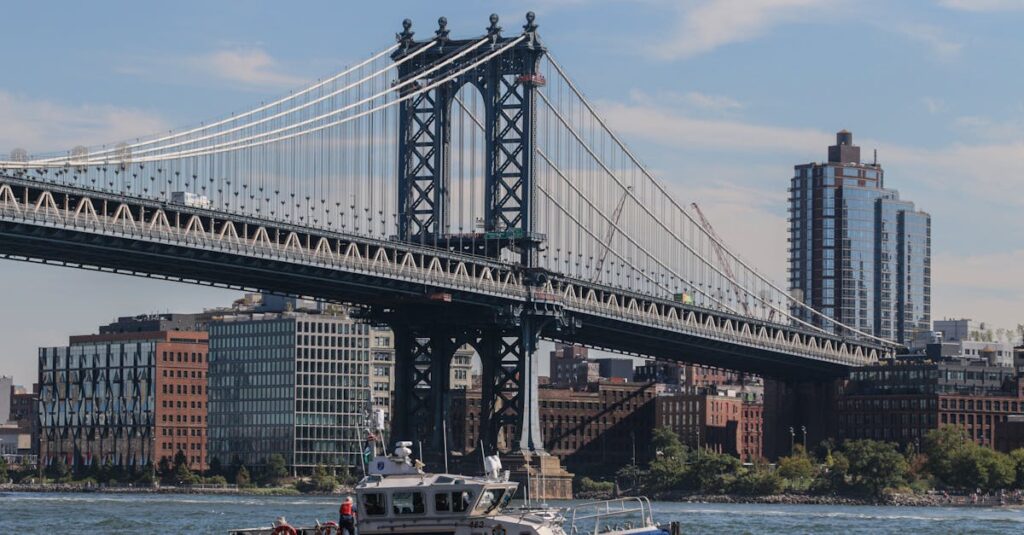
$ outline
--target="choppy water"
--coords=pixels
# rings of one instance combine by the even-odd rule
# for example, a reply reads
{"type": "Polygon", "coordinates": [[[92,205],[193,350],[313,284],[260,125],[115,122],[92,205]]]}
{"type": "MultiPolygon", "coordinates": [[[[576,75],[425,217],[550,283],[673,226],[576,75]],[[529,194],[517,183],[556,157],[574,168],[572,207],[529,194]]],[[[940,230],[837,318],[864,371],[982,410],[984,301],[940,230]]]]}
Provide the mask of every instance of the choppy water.
{"type": "MultiPolygon", "coordinates": [[[[126,494],[72,494],[12,493],[0,495],[0,533],[39,534],[66,533],[91,533],[224,534],[229,528],[268,525],[274,517],[284,514],[292,523],[305,525],[334,518],[338,500],[324,497],[271,497],[126,494]]],[[[977,508],[939,508],[733,504],[694,504],[654,503],[655,517],[658,522],[682,521],[684,533],[717,535],[775,533],[794,534],[949,534],[988,534],[1021,533],[1024,529],[1024,510],[977,508]]]]}

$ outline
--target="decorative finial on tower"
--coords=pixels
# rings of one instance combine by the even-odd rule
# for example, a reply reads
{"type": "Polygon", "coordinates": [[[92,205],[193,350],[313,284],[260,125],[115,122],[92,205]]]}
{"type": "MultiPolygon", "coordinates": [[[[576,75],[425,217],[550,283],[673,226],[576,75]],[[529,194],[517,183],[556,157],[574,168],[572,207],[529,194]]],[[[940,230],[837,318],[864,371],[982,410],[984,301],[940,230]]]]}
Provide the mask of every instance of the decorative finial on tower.
{"type": "Polygon", "coordinates": [[[490,25],[487,29],[487,35],[495,39],[500,37],[500,33],[502,29],[498,24],[499,20],[499,16],[493,12],[489,18],[490,25]]]}
{"type": "Polygon", "coordinates": [[[438,20],[438,29],[435,33],[436,37],[435,37],[438,42],[442,46],[449,40],[449,36],[450,30],[447,29],[447,18],[442,16],[438,20]]]}
{"type": "Polygon", "coordinates": [[[413,38],[414,32],[411,31],[412,23],[411,19],[405,18],[402,23],[403,29],[401,33],[396,34],[396,39],[406,51],[413,43],[413,38]]]}
{"type": "Polygon", "coordinates": [[[524,33],[528,38],[528,46],[532,48],[534,46],[539,43],[536,33],[538,26],[535,22],[536,16],[532,10],[526,13],[526,19],[527,23],[523,26],[524,33]]]}

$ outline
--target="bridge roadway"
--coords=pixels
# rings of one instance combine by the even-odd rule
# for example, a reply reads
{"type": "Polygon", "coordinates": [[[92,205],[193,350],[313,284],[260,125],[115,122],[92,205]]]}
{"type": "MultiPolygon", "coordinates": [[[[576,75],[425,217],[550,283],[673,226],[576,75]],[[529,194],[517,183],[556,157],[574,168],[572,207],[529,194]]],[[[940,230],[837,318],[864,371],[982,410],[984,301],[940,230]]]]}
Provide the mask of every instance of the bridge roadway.
{"type": "Polygon", "coordinates": [[[321,229],[277,221],[35,180],[22,174],[0,175],[0,257],[223,287],[312,297],[366,307],[435,307],[441,315],[458,310],[487,316],[528,308],[564,318],[546,325],[540,337],[632,355],[700,363],[791,380],[829,379],[844,375],[850,367],[871,363],[889,351],[876,345],[825,335],[802,328],[752,319],[547,273],[539,280],[517,265],[432,247],[321,229]]]}

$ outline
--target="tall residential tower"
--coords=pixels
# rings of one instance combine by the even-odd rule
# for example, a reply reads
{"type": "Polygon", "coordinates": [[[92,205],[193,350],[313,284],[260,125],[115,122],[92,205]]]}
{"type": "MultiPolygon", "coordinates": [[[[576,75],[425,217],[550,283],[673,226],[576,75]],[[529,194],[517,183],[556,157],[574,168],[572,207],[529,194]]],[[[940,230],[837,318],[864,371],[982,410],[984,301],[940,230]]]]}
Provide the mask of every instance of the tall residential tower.
{"type": "MultiPolygon", "coordinates": [[[[901,343],[910,343],[916,333],[930,329],[930,278],[931,228],[930,215],[915,209],[913,202],[900,200],[898,191],[884,188],[884,173],[878,162],[862,163],[858,146],[854,145],[852,133],[843,130],[837,133],[836,145],[828,147],[828,162],[797,165],[791,183],[789,217],[789,282],[794,296],[824,314],[852,327],[901,343]]],[[[806,311],[794,308],[794,314],[808,321],[819,323],[806,311]]]]}

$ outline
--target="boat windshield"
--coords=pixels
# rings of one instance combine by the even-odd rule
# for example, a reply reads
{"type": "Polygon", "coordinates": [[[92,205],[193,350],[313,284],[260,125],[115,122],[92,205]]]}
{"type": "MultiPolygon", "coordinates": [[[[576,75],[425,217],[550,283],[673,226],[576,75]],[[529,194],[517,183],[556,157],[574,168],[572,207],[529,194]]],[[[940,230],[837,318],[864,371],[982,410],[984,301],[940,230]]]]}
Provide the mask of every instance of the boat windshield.
{"type": "Polygon", "coordinates": [[[481,498],[475,510],[475,514],[488,514],[499,508],[504,508],[509,502],[512,496],[503,488],[488,488],[481,493],[481,498]],[[509,498],[505,499],[507,493],[509,498]]]}

